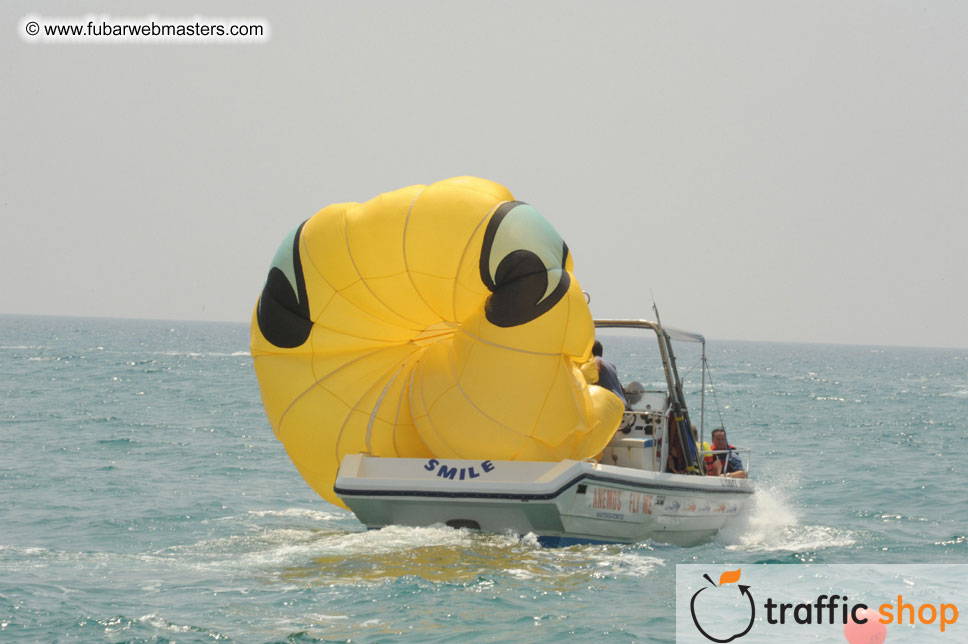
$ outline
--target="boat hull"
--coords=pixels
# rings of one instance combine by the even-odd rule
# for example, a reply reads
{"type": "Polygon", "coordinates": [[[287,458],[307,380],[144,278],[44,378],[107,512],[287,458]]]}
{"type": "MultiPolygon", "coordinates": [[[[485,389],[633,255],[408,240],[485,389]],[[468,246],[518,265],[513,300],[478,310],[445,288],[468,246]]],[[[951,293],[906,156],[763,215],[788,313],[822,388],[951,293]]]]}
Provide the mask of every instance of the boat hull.
{"type": "Polygon", "coordinates": [[[356,454],[343,459],[335,487],[336,493],[369,529],[392,525],[425,526],[439,523],[494,533],[534,534],[548,546],[585,542],[630,543],[648,540],[690,546],[709,540],[732,518],[741,514],[754,490],[750,480],[667,474],[583,461],[529,462],[476,460],[379,458],[356,454]]]}

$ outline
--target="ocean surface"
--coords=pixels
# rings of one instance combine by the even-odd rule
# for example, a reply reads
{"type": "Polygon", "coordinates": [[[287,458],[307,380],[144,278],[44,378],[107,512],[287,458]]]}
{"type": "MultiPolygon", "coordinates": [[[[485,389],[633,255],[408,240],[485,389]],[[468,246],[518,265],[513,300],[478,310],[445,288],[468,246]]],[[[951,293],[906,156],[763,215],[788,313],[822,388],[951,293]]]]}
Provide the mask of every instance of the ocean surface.
{"type": "MultiPolygon", "coordinates": [[[[708,352],[714,388],[706,396],[706,430],[724,423],[732,443],[752,448],[751,473],[759,485],[750,511],[705,546],[682,548],[653,543],[542,548],[532,535],[480,535],[443,527],[365,530],[353,515],[322,500],[302,481],[265,419],[248,349],[248,326],[228,324],[0,316],[0,642],[558,642],[563,641],[674,642],[676,564],[825,563],[968,563],[968,470],[967,466],[968,350],[923,349],[709,341],[708,352]]],[[[606,343],[606,357],[616,363],[623,381],[655,378],[636,367],[644,352],[633,339],[620,337],[606,343]]],[[[695,421],[701,379],[693,346],[679,356],[695,421]]]]}

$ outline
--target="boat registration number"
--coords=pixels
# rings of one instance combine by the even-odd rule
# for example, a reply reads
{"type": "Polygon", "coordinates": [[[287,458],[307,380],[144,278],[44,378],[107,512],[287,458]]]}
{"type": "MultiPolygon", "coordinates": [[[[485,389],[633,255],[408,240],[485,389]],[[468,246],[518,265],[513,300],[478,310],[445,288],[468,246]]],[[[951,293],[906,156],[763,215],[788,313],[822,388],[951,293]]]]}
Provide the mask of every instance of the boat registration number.
{"type": "Polygon", "coordinates": [[[595,510],[600,510],[637,515],[638,514],[652,514],[652,508],[654,500],[653,495],[627,490],[622,490],[593,486],[589,486],[586,494],[588,506],[595,510]]]}

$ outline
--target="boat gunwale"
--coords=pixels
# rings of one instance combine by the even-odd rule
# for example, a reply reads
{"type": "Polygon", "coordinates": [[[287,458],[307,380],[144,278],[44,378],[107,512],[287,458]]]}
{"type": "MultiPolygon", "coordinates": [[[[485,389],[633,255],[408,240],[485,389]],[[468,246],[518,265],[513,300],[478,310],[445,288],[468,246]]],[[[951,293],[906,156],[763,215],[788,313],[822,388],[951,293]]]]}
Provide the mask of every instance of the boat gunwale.
{"type": "MultiPolygon", "coordinates": [[[[756,491],[751,485],[721,486],[698,486],[687,484],[676,484],[657,482],[638,481],[589,472],[581,472],[551,492],[533,493],[490,492],[432,490],[406,489],[374,489],[348,488],[344,486],[334,486],[334,492],[339,496],[396,497],[407,496],[428,498],[433,497],[452,499],[463,498],[531,501],[536,500],[542,501],[555,499],[571,488],[586,480],[648,490],[657,490],[661,492],[705,493],[720,494],[736,494],[751,495],[756,491]]],[[[636,471],[630,468],[621,468],[636,471]]]]}

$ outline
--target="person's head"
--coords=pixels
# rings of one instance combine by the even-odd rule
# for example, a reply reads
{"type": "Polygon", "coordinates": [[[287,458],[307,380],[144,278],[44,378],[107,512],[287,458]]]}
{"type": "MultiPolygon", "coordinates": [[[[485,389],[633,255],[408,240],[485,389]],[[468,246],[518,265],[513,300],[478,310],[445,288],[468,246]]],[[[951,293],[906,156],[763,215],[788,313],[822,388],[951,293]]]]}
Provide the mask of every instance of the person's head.
{"type": "Polygon", "coordinates": [[[593,345],[592,350],[592,355],[596,357],[603,357],[603,348],[601,342],[596,340],[593,345]]]}
{"type": "Polygon", "coordinates": [[[712,431],[712,440],[714,449],[719,450],[727,449],[727,445],[725,430],[722,428],[718,428],[712,431]]]}
{"type": "Polygon", "coordinates": [[[694,441],[698,442],[699,438],[698,434],[698,430],[695,424],[692,424],[691,427],[694,441]]]}

